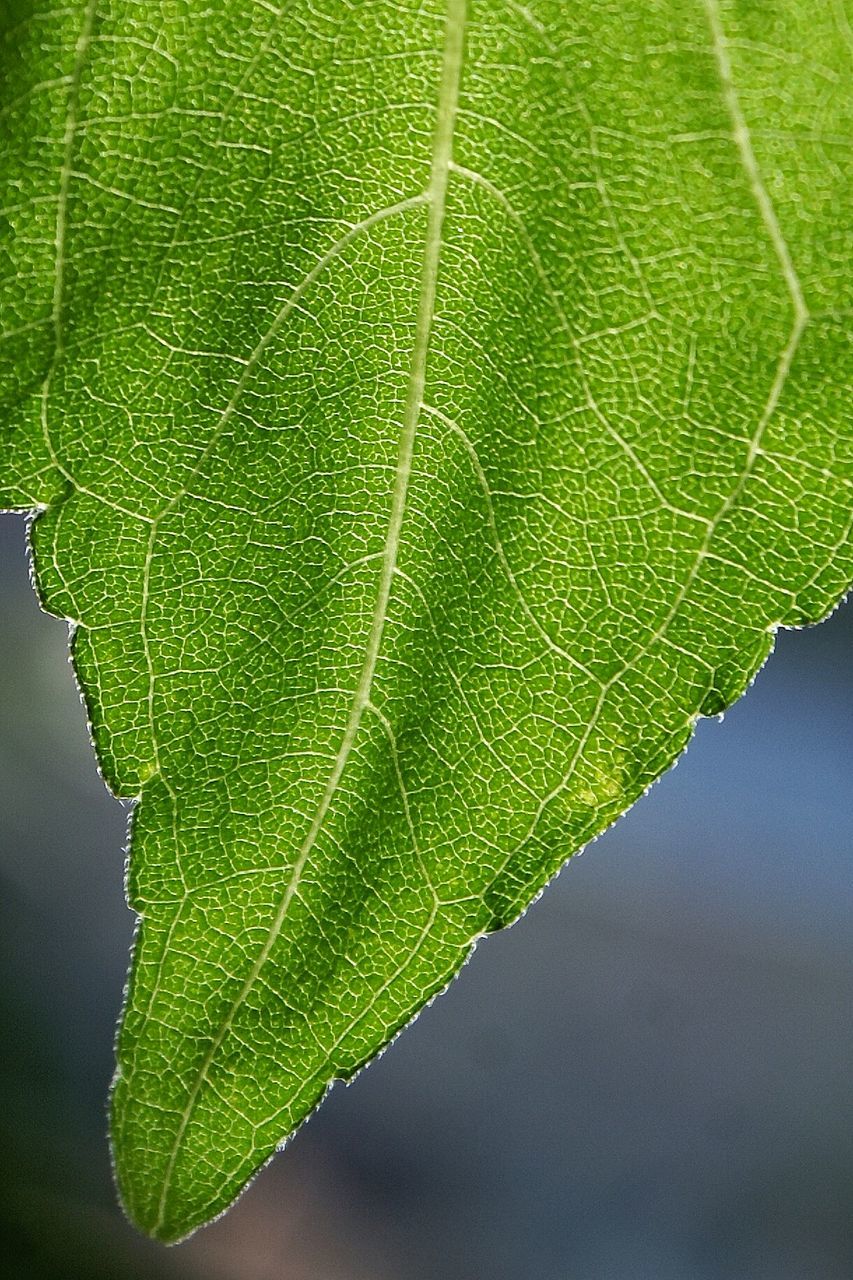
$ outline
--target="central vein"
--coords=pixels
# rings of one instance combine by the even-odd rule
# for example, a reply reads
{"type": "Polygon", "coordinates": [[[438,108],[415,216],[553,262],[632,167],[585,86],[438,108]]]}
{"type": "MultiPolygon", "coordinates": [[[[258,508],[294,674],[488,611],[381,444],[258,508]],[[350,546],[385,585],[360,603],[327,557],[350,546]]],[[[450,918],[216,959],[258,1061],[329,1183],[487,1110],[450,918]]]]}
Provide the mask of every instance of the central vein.
{"type": "Polygon", "coordinates": [[[187,1099],[165,1172],[155,1232],[163,1225],[170,1185],[180,1145],[215,1056],[279,936],[307,860],[321,830],[351,754],[370,696],[384,632],[407,500],[415,437],[423,399],[427,360],[434,313],[453,140],[462,67],[467,0],[448,0],[436,125],[434,131],[428,199],[428,218],[413,348],[379,585],[364,657],[352,704],[335,761],[311,824],[298,853],[289,880],[266,939],[209,1048],[187,1099]]]}

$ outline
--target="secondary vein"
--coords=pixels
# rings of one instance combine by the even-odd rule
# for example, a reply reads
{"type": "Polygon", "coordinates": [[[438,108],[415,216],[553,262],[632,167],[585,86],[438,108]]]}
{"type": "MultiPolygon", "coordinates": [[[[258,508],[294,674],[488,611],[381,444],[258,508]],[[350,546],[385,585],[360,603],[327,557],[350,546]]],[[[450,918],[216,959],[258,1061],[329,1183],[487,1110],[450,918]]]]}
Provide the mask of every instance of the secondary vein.
{"type": "Polygon", "coordinates": [[[51,361],[41,388],[41,421],[43,437],[53,465],[68,482],[76,483],[57,455],[48,427],[48,404],[54,376],[65,350],[65,338],[63,330],[63,316],[67,253],[66,249],[68,206],[74,150],[78,123],[81,84],[94,29],[97,0],[89,0],[84,13],[83,24],[75,46],[73,68],[69,79],[63,148],[54,235],[55,253],[54,282],[51,313],[54,341],[51,361]]]}
{"type": "Polygon", "coordinates": [[[351,708],[334,763],[311,825],[298,853],[289,880],[266,939],[207,1052],[183,1110],[165,1172],[154,1235],[162,1228],[173,1173],[180,1145],[217,1052],[253,986],[280,933],[309,856],[317,840],[345,770],[368,705],[385,628],[407,500],[415,438],[424,394],[427,359],[433,322],[449,178],[463,58],[467,0],[447,0],[443,56],[428,194],[428,218],[413,348],[379,585],[364,657],[351,708]]]}

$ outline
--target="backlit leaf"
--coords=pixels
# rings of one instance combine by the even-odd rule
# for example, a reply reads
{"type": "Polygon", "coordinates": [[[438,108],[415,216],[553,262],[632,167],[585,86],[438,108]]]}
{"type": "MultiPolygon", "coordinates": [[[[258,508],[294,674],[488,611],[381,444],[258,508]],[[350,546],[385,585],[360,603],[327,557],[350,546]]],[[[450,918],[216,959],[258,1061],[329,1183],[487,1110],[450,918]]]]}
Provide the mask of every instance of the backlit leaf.
{"type": "Polygon", "coordinates": [[[221,1211],[337,1078],[349,1078],[454,975],[479,937],[514,920],[568,856],[616,818],[683,750],[699,715],[719,712],[743,691],[772,646],[773,628],[822,618],[851,580],[852,433],[841,390],[845,346],[844,111],[849,101],[849,30],[834,0],[312,0],[131,1],[13,0],[4,6],[2,423],[0,502],[41,512],[32,530],[38,587],[47,609],[74,620],[73,654],[105,779],[118,796],[140,798],[133,812],[128,897],[140,917],[113,1100],[115,1165],[126,1209],[145,1231],[172,1241],[221,1211]]]}

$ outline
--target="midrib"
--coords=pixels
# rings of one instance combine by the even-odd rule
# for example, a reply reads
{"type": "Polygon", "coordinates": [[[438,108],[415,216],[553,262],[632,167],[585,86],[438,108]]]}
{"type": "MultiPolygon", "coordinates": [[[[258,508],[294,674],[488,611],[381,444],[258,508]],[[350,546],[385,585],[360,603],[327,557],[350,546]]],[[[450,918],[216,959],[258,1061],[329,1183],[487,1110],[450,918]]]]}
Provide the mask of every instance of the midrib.
{"type": "Polygon", "coordinates": [[[162,1228],[172,1176],[182,1140],[215,1056],[279,936],[307,860],[315,844],[344,773],[369,701],[383,636],[405,512],[416,431],[423,398],[427,359],[433,320],[453,140],[463,56],[467,0],[447,0],[443,54],[428,196],[428,218],[415,332],[380,579],[362,667],[339,748],[323,794],[307,834],[299,850],[291,875],[266,939],[207,1052],[184,1108],[166,1169],[153,1235],[162,1228]]]}

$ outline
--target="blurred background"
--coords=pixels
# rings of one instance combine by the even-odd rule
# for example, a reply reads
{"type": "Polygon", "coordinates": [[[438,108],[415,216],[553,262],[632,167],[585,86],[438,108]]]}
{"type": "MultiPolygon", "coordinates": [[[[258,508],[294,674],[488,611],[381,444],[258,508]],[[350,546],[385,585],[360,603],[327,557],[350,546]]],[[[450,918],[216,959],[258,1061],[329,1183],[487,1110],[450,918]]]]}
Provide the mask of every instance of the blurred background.
{"type": "Polygon", "coordinates": [[[853,1274],[853,865],[853,606],[845,606],[819,628],[779,634],[776,653],[746,698],[718,721],[703,721],[688,754],[625,819],[575,860],[515,927],[484,942],[452,988],[348,1088],[340,1086],[225,1218],[169,1251],[139,1238],[123,1219],[111,1186],[105,1104],[133,919],[123,900],[124,811],[99,781],[67,655],[67,627],[40,612],[29,582],[23,516],[0,515],[0,941],[0,1253],[10,1277],[79,1280],[701,1280],[849,1280],[853,1274]]]}

